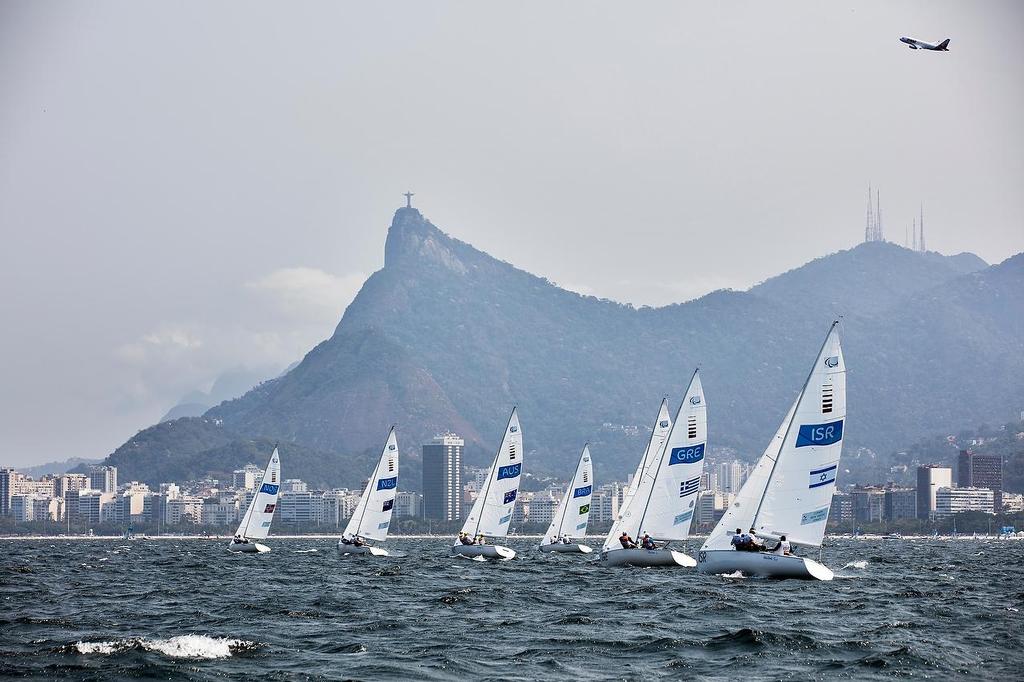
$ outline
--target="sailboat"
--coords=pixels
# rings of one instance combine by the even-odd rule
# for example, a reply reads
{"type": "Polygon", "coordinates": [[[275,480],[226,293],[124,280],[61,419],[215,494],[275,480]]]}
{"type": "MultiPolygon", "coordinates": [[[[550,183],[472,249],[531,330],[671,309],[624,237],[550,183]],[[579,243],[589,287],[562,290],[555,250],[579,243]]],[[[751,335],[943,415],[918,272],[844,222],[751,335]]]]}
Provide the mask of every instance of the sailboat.
{"type": "Polygon", "coordinates": [[[482,557],[486,559],[513,559],[517,553],[510,548],[498,545],[484,544],[479,540],[493,537],[502,538],[507,536],[518,492],[523,463],[523,440],[516,408],[514,408],[507,424],[501,444],[496,454],[480,492],[452,548],[453,553],[470,558],[482,557]]]}
{"type": "Polygon", "coordinates": [[[233,538],[228,546],[228,550],[233,552],[256,553],[269,552],[270,548],[254,540],[264,539],[268,536],[271,523],[276,507],[280,486],[280,460],[278,450],[275,446],[259,488],[249,505],[233,538]]]}
{"type": "Polygon", "coordinates": [[[834,572],[820,563],[805,557],[753,551],[738,551],[731,546],[735,529],[754,528],[758,539],[779,542],[784,535],[792,546],[820,548],[825,530],[841,454],[846,408],[846,371],[838,331],[838,321],[831,326],[806,382],[775,435],[735,499],[700,550],[698,556],[698,571],[728,575],[738,571],[745,575],[831,580],[834,572]]]}
{"type": "MultiPolygon", "coordinates": [[[[685,553],[669,549],[670,542],[686,540],[693,519],[703,470],[707,435],[706,405],[699,373],[695,370],[673,423],[669,427],[667,437],[636,484],[635,493],[625,503],[602,548],[601,559],[612,565],[653,566],[696,566],[696,561],[685,553]],[[656,549],[624,548],[618,539],[624,533],[637,542],[642,534],[649,534],[656,543],[664,543],[656,549]]],[[[667,421],[659,418],[655,432],[667,421]]]]}
{"type": "Polygon", "coordinates": [[[378,462],[346,527],[342,537],[338,543],[338,548],[342,555],[390,556],[386,550],[365,544],[365,540],[374,540],[382,542],[386,540],[396,498],[399,467],[399,454],[394,426],[392,427],[378,462]]]}
{"type": "Polygon", "coordinates": [[[561,500],[540,547],[541,552],[576,553],[589,553],[593,551],[591,546],[571,541],[575,538],[585,537],[589,518],[593,487],[593,468],[588,445],[584,445],[574,476],[561,500]]]}

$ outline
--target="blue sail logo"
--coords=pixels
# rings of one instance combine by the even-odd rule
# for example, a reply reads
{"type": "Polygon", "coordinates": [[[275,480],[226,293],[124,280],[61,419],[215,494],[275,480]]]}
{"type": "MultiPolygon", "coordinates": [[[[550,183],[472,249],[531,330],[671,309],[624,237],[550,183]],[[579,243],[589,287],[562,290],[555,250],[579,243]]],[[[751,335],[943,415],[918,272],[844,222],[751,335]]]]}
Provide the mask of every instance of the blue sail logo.
{"type": "Polygon", "coordinates": [[[798,435],[795,447],[799,448],[809,446],[824,446],[833,444],[839,442],[843,436],[843,420],[839,420],[822,424],[801,425],[799,429],[798,435]]]}
{"type": "Polygon", "coordinates": [[[497,480],[499,480],[518,477],[521,473],[522,463],[518,463],[513,465],[508,465],[499,467],[497,475],[497,480]]]}
{"type": "Polygon", "coordinates": [[[592,494],[592,486],[589,485],[584,487],[576,488],[574,490],[573,498],[584,497],[592,494]]]}
{"type": "Polygon", "coordinates": [[[379,479],[377,485],[377,490],[395,489],[397,486],[397,477],[390,477],[392,478],[379,479]]]}
{"type": "Polygon", "coordinates": [[[701,461],[704,457],[705,444],[702,443],[694,446],[673,448],[670,455],[669,466],[679,464],[695,463],[701,461]]]}
{"type": "Polygon", "coordinates": [[[259,492],[272,495],[277,495],[279,490],[279,485],[272,484],[268,483],[264,483],[261,487],[259,492]]]}

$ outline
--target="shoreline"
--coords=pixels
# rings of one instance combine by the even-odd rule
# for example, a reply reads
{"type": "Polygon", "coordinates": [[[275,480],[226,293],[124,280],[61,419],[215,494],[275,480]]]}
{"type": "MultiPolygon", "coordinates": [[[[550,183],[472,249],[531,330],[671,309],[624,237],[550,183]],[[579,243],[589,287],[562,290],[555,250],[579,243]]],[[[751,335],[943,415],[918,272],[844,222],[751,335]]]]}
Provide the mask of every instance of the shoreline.
{"type": "MultiPolygon", "coordinates": [[[[0,535],[0,541],[38,541],[42,540],[61,541],[81,541],[85,540],[106,541],[143,541],[192,540],[227,541],[231,539],[232,535],[139,535],[131,539],[116,535],[0,535]]],[[[846,535],[826,536],[826,540],[882,541],[887,540],[933,540],[950,541],[993,540],[1024,540],[1024,535],[961,535],[955,536],[909,535],[898,538],[886,538],[881,535],[861,535],[857,537],[846,535]]],[[[334,534],[271,535],[267,540],[272,541],[276,539],[286,540],[305,539],[315,540],[336,539],[341,535],[334,534]]],[[[389,535],[388,540],[451,540],[456,536],[449,534],[440,535],[410,534],[408,535],[389,535]]],[[[506,540],[536,540],[544,538],[542,534],[509,535],[506,540]]],[[[594,541],[602,541],[606,535],[585,535],[583,540],[594,541]]],[[[707,535],[694,535],[688,539],[692,541],[703,541],[707,535]]]]}

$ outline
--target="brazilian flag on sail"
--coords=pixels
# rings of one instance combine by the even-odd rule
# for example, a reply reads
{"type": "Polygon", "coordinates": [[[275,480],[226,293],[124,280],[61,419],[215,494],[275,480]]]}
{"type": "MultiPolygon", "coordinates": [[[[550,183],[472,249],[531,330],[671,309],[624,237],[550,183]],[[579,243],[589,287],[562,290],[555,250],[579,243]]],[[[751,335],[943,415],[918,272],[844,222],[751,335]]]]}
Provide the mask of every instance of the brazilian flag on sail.
{"type": "Polygon", "coordinates": [[[590,504],[585,504],[587,505],[581,505],[579,508],[579,514],[584,514],[588,513],[590,509],[590,504]]]}

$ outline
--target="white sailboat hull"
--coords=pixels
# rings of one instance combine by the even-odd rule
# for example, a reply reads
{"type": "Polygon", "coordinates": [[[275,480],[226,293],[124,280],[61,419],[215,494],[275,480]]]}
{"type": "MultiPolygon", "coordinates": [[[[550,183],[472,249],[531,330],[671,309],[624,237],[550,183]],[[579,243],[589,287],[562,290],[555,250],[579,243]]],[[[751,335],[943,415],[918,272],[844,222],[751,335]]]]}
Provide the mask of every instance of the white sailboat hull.
{"type": "Polygon", "coordinates": [[[576,543],[568,544],[558,543],[552,544],[542,544],[539,548],[541,552],[566,553],[580,553],[587,554],[592,552],[593,550],[590,546],[576,543]]]}
{"type": "Polygon", "coordinates": [[[696,561],[684,553],[664,548],[655,550],[635,549],[614,549],[601,553],[601,559],[611,566],[664,567],[693,567],[697,565],[696,561]]]}
{"type": "Polygon", "coordinates": [[[460,544],[452,546],[452,550],[454,554],[470,558],[482,557],[486,559],[501,560],[507,560],[512,559],[516,556],[516,552],[509,548],[498,545],[465,545],[460,544]]]}
{"type": "Polygon", "coordinates": [[[247,543],[243,543],[232,540],[227,547],[228,551],[239,553],[265,553],[271,551],[269,547],[254,541],[250,541],[247,543]]]}
{"type": "Polygon", "coordinates": [[[339,541],[338,546],[338,550],[342,556],[367,556],[386,557],[391,555],[386,550],[377,547],[365,545],[361,546],[347,545],[339,541]]]}
{"type": "Polygon", "coordinates": [[[780,578],[815,579],[825,581],[833,580],[834,574],[829,568],[809,558],[792,555],[778,555],[768,552],[752,552],[732,550],[709,550],[699,552],[697,566],[700,573],[731,574],[738,572],[745,576],[780,578]]]}

